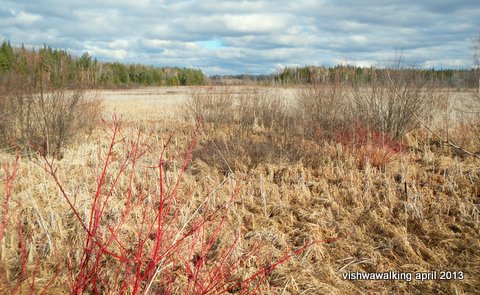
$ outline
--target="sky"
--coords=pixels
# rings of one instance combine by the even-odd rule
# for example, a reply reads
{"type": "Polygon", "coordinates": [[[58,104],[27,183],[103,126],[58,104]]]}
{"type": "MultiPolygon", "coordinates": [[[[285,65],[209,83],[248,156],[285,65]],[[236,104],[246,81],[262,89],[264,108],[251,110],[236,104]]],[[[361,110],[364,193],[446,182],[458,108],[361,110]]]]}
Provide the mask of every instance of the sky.
{"type": "Polygon", "coordinates": [[[40,47],[44,44],[60,49],[65,49],[77,56],[87,52],[101,61],[116,61],[124,63],[138,63],[159,66],[173,66],[199,68],[209,75],[250,74],[271,74],[285,67],[310,65],[327,66],[346,64],[361,66],[387,66],[392,63],[396,56],[401,55],[407,65],[423,68],[472,68],[472,53],[473,39],[480,36],[480,0],[367,0],[280,0],[276,1],[150,0],[37,0],[0,0],[0,39],[9,41],[14,45],[24,44],[28,47],[40,47]]]}

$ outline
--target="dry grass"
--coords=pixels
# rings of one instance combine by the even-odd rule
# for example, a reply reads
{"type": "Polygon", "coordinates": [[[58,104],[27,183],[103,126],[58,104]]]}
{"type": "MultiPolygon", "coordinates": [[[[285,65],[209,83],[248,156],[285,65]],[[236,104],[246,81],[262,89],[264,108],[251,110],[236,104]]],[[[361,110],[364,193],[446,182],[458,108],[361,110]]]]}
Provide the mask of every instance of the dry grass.
{"type": "MultiPolygon", "coordinates": [[[[226,217],[219,239],[219,254],[231,245],[237,232],[239,237],[231,257],[239,257],[252,247],[256,250],[235,273],[236,280],[246,280],[263,267],[280,260],[290,251],[314,243],[277,266],[265,279],[257,293],[270,294],[477,294],[480,290],[480,166],[478,159],[461,154],[438,142],[423,129],[409,131],[400,143],[409,149],[392,157],[379,170],[368,163],[358,168],[357,154],[344,145],[333,142],[320,142],[300,136],[290,136],[296,129],[285,119],[287,132],[279,138],[271,136],[275,126],[258,112],[253,117],[248,109],[243,108],[244,113],[234,113],[234,122],[211,129],[205,127],[178,189],[178,221],[187,221],[208,197],[213,209],[229,201],[235,189],[239,189],[226,217]],[[406,281],[398,280],[358,281],[344,280],[341,273],[356,271],[365,272],[418,272],[447,270],[464,272],[464,280],[406,281]],[[252,123],[248,127],[239,118],[252,123]]],[[[39,293],[48,285],[47,294],[70,292],[72,266],[79,265],[85,241],[85,234],[53,180],[45,171],[41,160],[31,162],[21,157],[9,201],[8,219],[0,244],[0,292],[39,293]]],[[[167,181],[175,181],[181,170],[183,157],[192,134],[192,123],[183,121],[181,102],[187,101],[189,88],[133,90],[101,93],[107,109],[116,111],[124,120],[124,137],[133,138],[139,128],[150,135],[151,152],[138,165],[145,167],[158,164],[158,155],[171,132],[175,133],[166,155],[165,173],[167,181]]],[[[88,220],[91,199],[95,192],[101,156],[110,140],[100,128],[86,141],[66,150],[63,159],[57,162],[57,174],[68,195],[76,195],[75,206],[83,219],[88,220]]],[[[458,120],[449,115],[449,135],[470,148],[479,147],[475,123],[459,113],[458,120]]],[[[104,223],[117,221],[125,201],[128,178],[122,178],[119,185],[112,193],[112,202],[104,214],[104,223]]],[[[16,156],[3,153],[0,157],[2,182],[0,186],[0,204],[5,204],[8,184],[5,180],[6,170],[10,172],[16,156]]],[[[111,170],[117,172],[129,150],[120,148],[112,155],[111,170]]],[[[438,131],[446,132],[442,107],[431,115],[431,122],[438,131]]],[[[121,238],[136,232],[136,219],[143,215],[137,211],[125,225],[121,238]]],[[[177,288],[170,291],[174,294],[184,294],[189,280],[178,269],[177,288]]],[[[138,175],[138,190],[153,188],[157,178],[138,175]]],[[[463,107],[463,98],[471,98],[467,93],[451,93],[451,109],[463,107]]],[[[115,274],[114,262],[105,258],[105,279],[115,274]]],[[[155,292],[162,293],[161,285],[167,278],[159,275],[155,292]]],[[[286,89],[282,99],[291,100],[292,89],[286,89]]],[[[278,94],[282,89],[262,89],[255,90],[278,94]]],[[[187,251],[184,256],[187,261],[198,261],[187,251]]],[[[211,255],[211,263],[219,262],[218,256],[211,255]]],[[[252,103],[252,109],[261,108],[260,102],[252,103]]]]}

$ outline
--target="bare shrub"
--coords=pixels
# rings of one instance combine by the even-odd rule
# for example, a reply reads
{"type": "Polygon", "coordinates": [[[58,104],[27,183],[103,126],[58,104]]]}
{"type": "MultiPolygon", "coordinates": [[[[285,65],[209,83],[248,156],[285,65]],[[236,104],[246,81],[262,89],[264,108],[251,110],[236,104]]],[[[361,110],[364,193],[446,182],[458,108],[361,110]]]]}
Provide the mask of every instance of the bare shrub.
{"type": "Polygon", "coordinates": [[[251,168],[262,162],[278,161],[288,158],[298,158],[298,151],[292,149],[289,144],[291,138],[290,129],[293,125],[293,119],[284,97],[277,95],[268,89],[254,88],[240,89],[233,87],[223,87],[217,88],[212,87],[205,89],[197,90],[193,92],[186,106],[189,118],[201,123],[208,138],[200,143],[200,147],[193,155],[224,173],[233,172],[246,168],[251,168]]]}
{"type": "Polygon", "coordinates": [[[268,129],[276,128],[280,126],[284,127],[288,118],[285,104],[282,97],[275,96],[267,90],[249,89],[243,89],[239,91],[233,87],[225,86],[213,87],[194,89],[190,94],[190,98],[184,107],[187,114],[187,119],[194,120],[203,124],[208,124],[215,128],[226,125],[233,127],[237,131],[249,133],[253,130],[268,129]]]}
{"type": "Polygon", "coordinates": [[[190,94],[190,98],[187,102],[186,106],[187,114],[189,117],[197,122],[204,124],[205,123],[214,125],[216,127],[223,124],[232,123],[234,114],[234,107],[233,92],[231,88],[225,87],[214,87],[212,86],[207,88],[195,88],[190,94]]]}
{"type": "Polygon", "coordinates": [[[37,93],[29,94],[18,94],[10,97],[8,103],[3,105],[8,112],[3,127],[4,142],[12,146],[16,146],[28,151],[41,151],[50,154],[59,154],[64,146],[70,142],[78,132],[86,131],[90,133],[98,122],[100,114],[100,101],[91,99],[91,100],[84,99],[82,92],[75,91],[71,93],[64,91],[57,91],[42,95],[37,93]]]}
{"type": "Polygon", "coordinates": [[[291,116],[284,98],[276,94],[269,90],[248,89],[237,96],[236,103],[236,123],[241,130],[247,133],[257,131],[281,133],[285,130],[288,129],[291,123],[291,116]]]}
{"type": "Polygon", "coordinates": [[[418,126],[415,116],[422,117],[426,116],[431,102],[439,95],[434,88],[429,86],[428,74],[412,69],[399,67],[393,70],[377,70],[371,67],[369,75],[371,83],[367,86],[356,84],[353,89],[354,107],[357,119],[374,130],[388,134],[395,139],[399,139],[408,131],[418,126]]]}
{"type": "Polygon", "coordinates": [[[45,152],[52,155],[60,155],[64,146],[68,144],[79,134],[92,131],[99,121],[102,109],[100,100],[93,96],[87,98],[85,89],[88,85],[67,83],[68,69],[58,70],[40,67],[35,69],[35,63],[43,63],[42,56],[32,56],[31,64],[24,65],[30,70],[24,71],[17,71],[13,70],[5,76],[1,82],[2,86],[0,97],[0,143],[3,147],[18,148],[26,152],[45,152]]]}
{"type": "Polygon", "coordinates": [[[478,80],[478,90],[474,95],[473,93],[473,98],[474,104],[473,109],[476,116],[476,122],[475,127],[477,135],[477,139],[480,139],[480,35],[474,39],[473,52],[473,58],[476,75],[476,77],[478,80]]]}
{"type": "Polygon", "coordinates": [[[298,91],[297,98],[297,116],[296,121],[301,124],[303,130],[303,134],[309,138],[317,139],[331,139],[336,130],[348,125],[350,121],[350,107],[346,95],[345,86],[338,82],[331,85],[316,84],[312,84],[303,89],[298,91]]]}

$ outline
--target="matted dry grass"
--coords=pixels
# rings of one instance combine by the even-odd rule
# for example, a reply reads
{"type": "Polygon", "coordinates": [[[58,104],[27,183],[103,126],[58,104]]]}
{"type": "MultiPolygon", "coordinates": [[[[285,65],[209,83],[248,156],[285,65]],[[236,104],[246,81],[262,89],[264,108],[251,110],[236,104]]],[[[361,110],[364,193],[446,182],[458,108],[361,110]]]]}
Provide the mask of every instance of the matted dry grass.
{"type": "MultiPolygon", "coordinates": [[[[211,166],[195,156],[188,166],[179,190],[180,220],[187,220],[208,195],[213,206],[226,203],[235,189],[239,189],[222,231],[221,241],[228,245],[233,233],[240,232],[240,240],[233,256],[238,258],[249,245],[263,245],[235,276],[246,279],[261,267],[260,261],[275,262],[289,252],[312,242],[317,242],[281,264],[267,276],[262,294],[479,294],[480,287],[480,160],[457,153],[438,143],[423,130],[408,133],[404,143],[411,148],[406,152],[396,155],[381,170],[368,165],[360,170],[353,154],[340,145],[324,144],[312,146],[299,142],[313,160],[286,161],[273,158],[251,164],[246,161],[235,161],[236,169],[227,172],[211,166]],[[406,272],[448,271],[463,272],[463,279],[419,281],[391,280],[344,280],[342,273],[357,272],[406,272]]],[[[61,294],[69,291],[69,266],[78,264],[85,238],[85,233],[62,197],[52,178],[44,171],[41,159],[31,160],[21,158],[11,197],[6,230],[0,244],[0,292],[8,293],[16,286],[22,267],[22,256],[18,232],[21,225],[26,246],[23,273],[31,279],[35,273],[34,293],[39,293],[50,283],[47,294],[61,294]]],[[[174,179],[180,172],[183,157],[194,127],[183,119],[181,104],[188,98],[188,88],[150,88],[141,90],[105,91],[100,93],[108,110],[123,118],[125,136],[133,137],[138,129],[151,136],[152,151],[143,160],[144,167],[156,162],[169,133],[175,133],[166,157],[169,161],[166,170],[167,178],[174,179]]],[[[90,201],[95,190],[97,167],[109,140],[100,127],[92,136],[68,149],[58,164],[58,177],[69,194],[76,194],[75,204],[84,219],[88,219],[90,201]]],[[[120,184],[105,215],[114,221],[126,196],[120,184]]],[[[113,155],[112,169],[118,169],[126,150],[119,149],[113,155]]],[[[29,280],[23,279],[16,290],[21,294],[30,292],[29,280]]],[[[14,163],[14,155],[2,153],[0,157],[1,166],[14,163]]],[[[0,201],[3,209],[5,194],[5,181],[0,182],[0,201]]],[[[466,139],[472,148],[478,147],[478,136],[466,139]]],[[[451,136],[461,136],[464,132],[451,127],[451,136]]],[[[144,186],[156,182],[153,178],[144,180],[144,186]]],[[[133,223],[125,228],[124,237],[128,236],[133,223]]],[[[187,277],[178,277],[179,282],[187,283],[187,277]]],[[[115,273],[115,269],[105,268],[105,273],[115,273]]],[[[441,131],[443,121],[436,117],[441,131]]],[[[209,138],[198,137],[199,144],[209,138]]],[[[171,291],[180,294],[182,289],[178,288],[171,291]]]]}

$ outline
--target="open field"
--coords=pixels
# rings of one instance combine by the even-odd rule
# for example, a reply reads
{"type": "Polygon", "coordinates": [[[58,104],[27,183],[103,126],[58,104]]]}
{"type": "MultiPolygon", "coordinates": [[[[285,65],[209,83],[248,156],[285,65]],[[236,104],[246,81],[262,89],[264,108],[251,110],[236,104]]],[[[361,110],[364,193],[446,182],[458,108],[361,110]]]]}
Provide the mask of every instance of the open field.
{"type": "MultiPolygon", "coordinates": [[[[0,156],[2,182],[0,186],[1,217],[7,216],[0,237],[0,292],[61,294],[78,292],[81,282],[88,287],[86,293],[103,293],[210,294],[223,293],[292,294],[480,294],[480,159],[448,146],[437,139],[421,126],[409,129],[395,144],[399,149],[382,144],[367,148],[358,146],[340,133],[327,137],[325,130],[302,124],[305,114],[297,115],[299,89],[237,86],[215,92],[209,87],[150,88],[88,92],[103,99],[105,122],[97,130],[68,147],[60,159],[21,157],[13,180],[15,155],[2,152],[0,156]],[[193,111],[191,105],[206,95],[234,99],[236,103],[193,111]],[[389,277],[373,280],[353,278],[358,272],[383,274],[389,277]],[[90,239],[80,220],[95,230],[90,239]],[[195,120],[196,111],[203,112],[200,120],[195,120]],[[113,119],[114,112],[121,123],[113,119]]],[[[474,93],[442,90],[423,119],[433,131],[454,140],[473,153],[480,153],[478,122],[471,108],[474,93]]]]}

